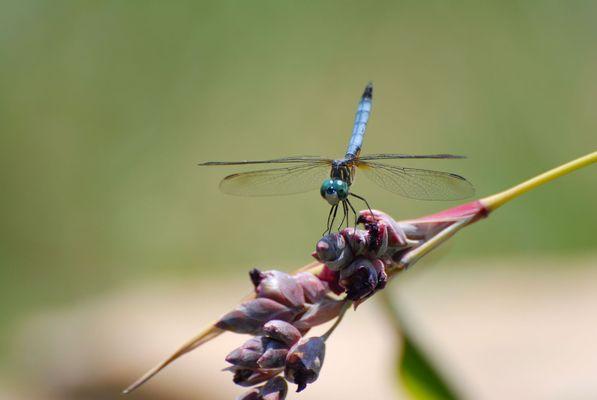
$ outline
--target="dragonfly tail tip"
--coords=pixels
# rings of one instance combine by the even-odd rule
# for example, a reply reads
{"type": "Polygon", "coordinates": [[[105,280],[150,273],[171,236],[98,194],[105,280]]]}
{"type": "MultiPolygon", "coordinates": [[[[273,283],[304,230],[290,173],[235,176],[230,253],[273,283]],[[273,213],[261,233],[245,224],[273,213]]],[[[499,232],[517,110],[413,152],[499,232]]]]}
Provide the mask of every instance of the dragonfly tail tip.
{"type": "Polygon", "coordinates": [[[373,85],[372,81],[369,81],[367,84],[362,97],[365,98],[371,99],[372,98],[373,90],[373,85]]]}

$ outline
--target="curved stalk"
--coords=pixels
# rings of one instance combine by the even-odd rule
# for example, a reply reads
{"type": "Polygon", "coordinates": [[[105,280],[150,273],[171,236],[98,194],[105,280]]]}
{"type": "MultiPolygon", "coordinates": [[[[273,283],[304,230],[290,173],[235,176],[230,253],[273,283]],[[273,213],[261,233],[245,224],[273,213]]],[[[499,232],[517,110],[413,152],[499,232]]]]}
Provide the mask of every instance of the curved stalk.
{"type": "Polygon", "coordinates": [[[509,201],[525,193],[530,190],[547,183],[555,179],[591,164],[597,162],[597,151],[596,151],[555,168],[528,180],[511,188],[480,200],[481,203],[485,206],[488,211],[493,211],[509,201]]]}

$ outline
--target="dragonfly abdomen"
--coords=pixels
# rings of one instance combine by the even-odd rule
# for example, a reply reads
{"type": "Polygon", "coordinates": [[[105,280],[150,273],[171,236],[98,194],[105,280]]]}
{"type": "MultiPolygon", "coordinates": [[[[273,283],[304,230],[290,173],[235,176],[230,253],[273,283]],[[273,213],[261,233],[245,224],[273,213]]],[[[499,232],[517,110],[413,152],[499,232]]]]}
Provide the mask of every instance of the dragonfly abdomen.
{"type": "Polygon", "coordinates": [[[372,108],[372,97],[373,87],[371,82],[366,87],[358,106],[356,114],[352,133],[346,154],[346,158],[353,158],[359,155],[361,148],[367,124],[372,108]]]}

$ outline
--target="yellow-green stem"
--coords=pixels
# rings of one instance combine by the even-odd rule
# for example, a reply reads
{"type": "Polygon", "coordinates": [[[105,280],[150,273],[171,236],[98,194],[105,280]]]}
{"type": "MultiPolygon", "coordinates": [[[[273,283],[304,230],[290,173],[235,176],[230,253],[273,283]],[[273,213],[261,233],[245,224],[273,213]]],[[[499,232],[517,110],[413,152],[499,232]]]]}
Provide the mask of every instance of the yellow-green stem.
{"type": "Polygon", "coordinates": [[[480,200],[481,203],[486,207],[488,211],[493,211],[509,201],[532,189],[549,182],[559,177],[596,162],[597,162],[597,151],[589,154],[562,165],[537,176],[511,188],[504,191],[480,200]]]}

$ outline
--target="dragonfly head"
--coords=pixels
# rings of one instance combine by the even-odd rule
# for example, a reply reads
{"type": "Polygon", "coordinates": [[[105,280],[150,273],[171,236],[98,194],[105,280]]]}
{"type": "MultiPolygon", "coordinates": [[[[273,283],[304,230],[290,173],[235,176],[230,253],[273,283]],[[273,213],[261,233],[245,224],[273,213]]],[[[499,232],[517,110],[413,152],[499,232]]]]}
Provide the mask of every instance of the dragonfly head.
{"type": "Polygon", "coordinates": [[[337,179],[326,179],[322,184],[320,191],[321,196],[331,205],[335,205],[342,201],[347,199],[348,195],[348,185],[345,181],[337,179]]]}

